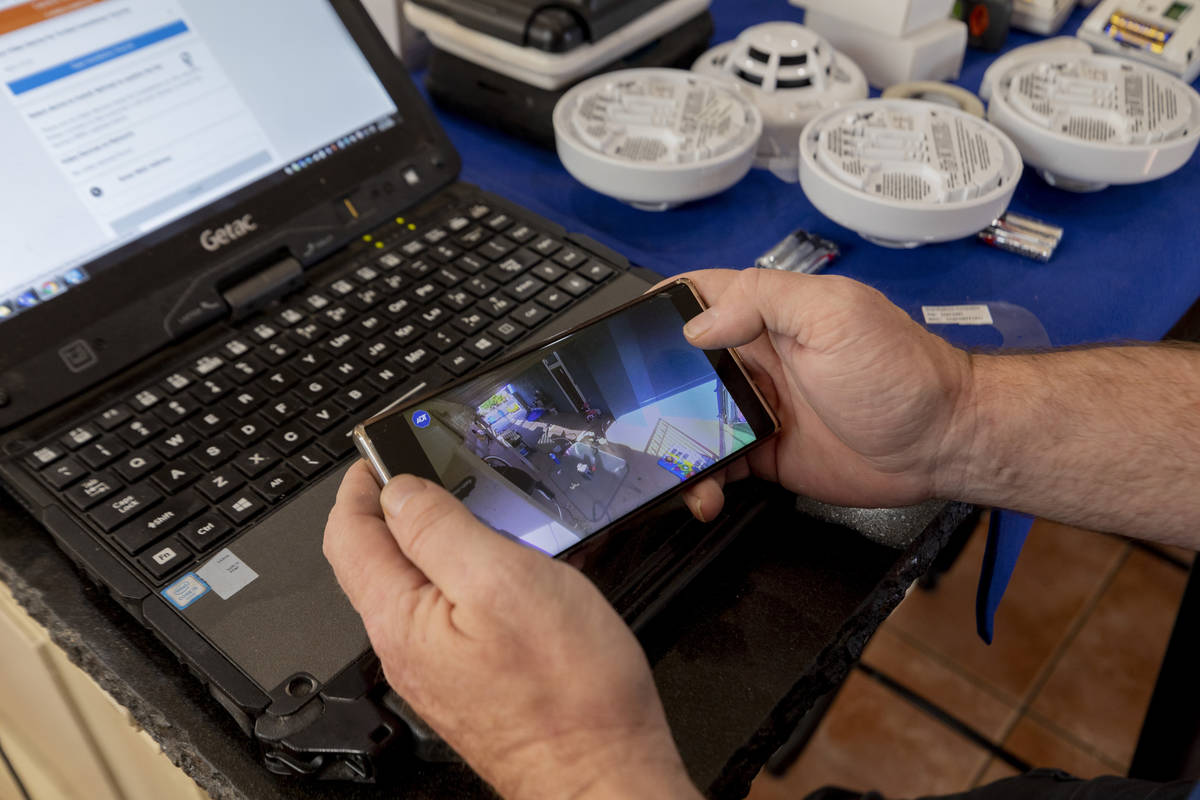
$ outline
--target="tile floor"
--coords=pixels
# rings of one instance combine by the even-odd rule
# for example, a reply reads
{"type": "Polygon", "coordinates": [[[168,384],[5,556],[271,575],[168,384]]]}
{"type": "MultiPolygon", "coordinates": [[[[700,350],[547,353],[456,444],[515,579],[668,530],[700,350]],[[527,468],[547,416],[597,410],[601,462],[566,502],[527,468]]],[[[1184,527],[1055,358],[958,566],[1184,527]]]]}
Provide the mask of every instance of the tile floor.
{"type": "MultiPolygon", "coordinates": [[[[986,519],[974,532],[964,552],[932,592],[915,587],[866,648],[862,664],[920,696],[1018,758],[1034,766],[1057,766],[1082,777],[1126,773],[1188,575],[1183,566],[1117,538],[1041,521],[1032,530],[996,621],[995,643],[989,647],[976,637],[974,622],[975,587],[986,536],[986,519]]],[[[799,800],[814,789],[831,784],[859,790],[875,789],[894,799],[955,792],[1018,773],[1010,764],[994,757],[979,744],[864,671],[856,669],[847,680],[802,755],[781,779],[762,774],[752,787],[751,800],[799,800]]],[[[1193,555],[1171,547],[1166,556],[1190,563],[1193,555]]]]}

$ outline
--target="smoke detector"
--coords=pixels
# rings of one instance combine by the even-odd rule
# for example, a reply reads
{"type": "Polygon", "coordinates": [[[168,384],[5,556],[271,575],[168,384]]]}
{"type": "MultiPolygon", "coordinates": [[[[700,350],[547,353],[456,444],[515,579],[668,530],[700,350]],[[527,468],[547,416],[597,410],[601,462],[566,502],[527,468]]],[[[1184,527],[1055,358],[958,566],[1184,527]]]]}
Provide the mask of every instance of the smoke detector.
{"type": "Polygon", "coordinates": [[[804,130],[801,140],[800,182],[803,190],[815,207],[832,220],[859,233],[868,240],[887,247],[905,248],[973,236],[1005,211],[1023,170],[1019,151],[1005,135],[990,124],[964,111],[923,101],[874,99],[831,110],[815,118],[804,130]]]}
{"type": "Polygon", "coordinates": [[[568,172],[586,186],[645,210],[663,210],[722,192],[744,177],[750,168],[763,127],[761,116],[755,105],[723,80],[674,69],[634,69],[601,74],[580,83],[567,92],[555,107],[553,118],[558,155],[568,172]]]}
{"type": "Polygon", "coordinates": [[[1200,139],[1200,94],[1173,76],[1125,59],[1092,55],[1059,60],[1041,60],[1019,64],[997,77],[989,107],[989,119],[1013,138],[1027,163],[1038,170],[1049,184],[1073,191],[1096,191],[1112,184],[1134,184],[1159,179],[1179,169],[1190,159],[1200,139]]]}
{"type": "Polygon", "coordinates": [[[1069,59],[1075,56],[1085,56],[1093,54],[1092,48],[1085,42],[1073,36],[1062,36],[1047,39],[1018,47],[1000,56],[986,69],[980,85],[979,97],[986,102],[990,100],[994,84],[998,76],[1003,74],[1020,64],[1032,61],[1049,61],[1057,59],[1069,59]]]}
{"type": "Polygon", "coordinates": [[[834,106],[867,98],[868,86],[862,70],[852,61],[837,51],[820,35],[799,24],[788,22],[771,22],[748,27],[734,40],[718,45],[701,56],[692,67],[694,72],[706,75],[727,77],[757,106],[762,115],[764,128],[754,159],[754,166],[767,169],[784,181],[795,183],[798,179],[798,140],[803,127],[819,113],[834,106]]]}
{"type": "Polygon", "coordinates": [[[1013,7],[1010,23],[1011,27],[1044,36],[1052,36],[1060,30],[1076,5],[1076,0],[1013,0],[1013,7]]]}

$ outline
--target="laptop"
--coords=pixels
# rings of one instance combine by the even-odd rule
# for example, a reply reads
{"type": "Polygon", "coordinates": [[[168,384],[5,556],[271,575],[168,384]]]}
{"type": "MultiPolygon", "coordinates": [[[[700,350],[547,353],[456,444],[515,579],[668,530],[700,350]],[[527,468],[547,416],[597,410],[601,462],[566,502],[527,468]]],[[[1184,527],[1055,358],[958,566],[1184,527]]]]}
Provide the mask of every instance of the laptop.
{"type": "MultiPolygon", "coordinates": [[[[389,404],[433,389],[503,353],[568,328],[641,293],[658,276],[630,266],[617,252],[457,179],[460,158],[357,0],[67,0],[0,4],[0,303],[0,480],[84,573],[157,636],[258,745],[266,768],[282,774],[369,782],[393,748],[431,759],[451,757],[435,736],[386,685],[358,617],[340,590],[321,552],[324,521],[352,455],[351,427],[389,404]]],[[[580,564],[632,623],[643,620],[710,560],[747,518],[735,509],[739,523],[698,530],[674,516],[626,539],[620,549],[595,550],[580,564]]]]}

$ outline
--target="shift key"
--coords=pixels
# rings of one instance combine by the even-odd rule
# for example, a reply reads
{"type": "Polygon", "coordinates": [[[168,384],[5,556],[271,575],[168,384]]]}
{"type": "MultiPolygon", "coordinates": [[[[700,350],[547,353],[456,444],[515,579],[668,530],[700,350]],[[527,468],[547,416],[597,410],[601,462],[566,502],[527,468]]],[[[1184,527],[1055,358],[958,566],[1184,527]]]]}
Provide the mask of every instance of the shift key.
{"type": "Polygon", "coordinates": [[[191,491],[171,498],[155,507],[152,513],[147,514],[117,529],[113,534],[114,540],[130,554],[136,554],[170,532],[176,529],[186,521],[206,510],[209,506],[191,491]]]}
{"type": "Polygon", "coordinates": [[[132,488],[104,502],[90,511],[89,515],[94,522],[105,531],[108,532],[139,515],[162,499],[161,494],[144,484],[132,488]]]}

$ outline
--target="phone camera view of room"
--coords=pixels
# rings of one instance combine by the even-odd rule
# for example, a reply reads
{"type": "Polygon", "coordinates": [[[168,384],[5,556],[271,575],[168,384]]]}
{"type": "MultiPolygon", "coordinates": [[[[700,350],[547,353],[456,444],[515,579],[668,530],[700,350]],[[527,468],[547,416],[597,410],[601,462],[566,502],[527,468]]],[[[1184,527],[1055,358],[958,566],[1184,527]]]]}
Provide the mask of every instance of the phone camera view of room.
{"type": "Polygon", "coordinates": [[[631,308],[556,345],[487,374],[426,403],[411,415],[410,425],[444,484],[479,518],[499,532],[553,556],[755,440],[753,432],[704,353],[688,344],[681,333],[683,321],[666,295],[631,308]]]}

